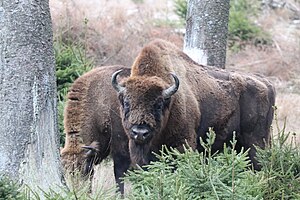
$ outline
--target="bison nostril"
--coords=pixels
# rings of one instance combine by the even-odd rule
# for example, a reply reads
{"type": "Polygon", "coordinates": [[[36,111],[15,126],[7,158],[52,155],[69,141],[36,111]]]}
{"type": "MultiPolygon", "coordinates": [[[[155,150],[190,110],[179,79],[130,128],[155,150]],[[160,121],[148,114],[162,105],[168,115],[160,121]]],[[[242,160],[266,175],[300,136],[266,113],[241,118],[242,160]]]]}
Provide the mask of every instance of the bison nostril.
{"type": "Polygon", "coordinates": [[[149,130],[147,133],[146,131],[143,135],[143,138],[146,139],[150,134],[149,130]]]}
{"type": "Polygon", "coordinates": [[[138,133],[134,131],[131,131],[130,134],[133,139],[137,139],[138,137],[138,133]]]}
{"type": "Polygon", "coordinates": [[[136,125],[132,127],[130,134],[132,138],[132,139],[136,140],[140,140],[142,141],[146,139],[150,136],[150,131],[147,127],[141,126],[143,127],[139,126],[136,126],[136,125]]]}

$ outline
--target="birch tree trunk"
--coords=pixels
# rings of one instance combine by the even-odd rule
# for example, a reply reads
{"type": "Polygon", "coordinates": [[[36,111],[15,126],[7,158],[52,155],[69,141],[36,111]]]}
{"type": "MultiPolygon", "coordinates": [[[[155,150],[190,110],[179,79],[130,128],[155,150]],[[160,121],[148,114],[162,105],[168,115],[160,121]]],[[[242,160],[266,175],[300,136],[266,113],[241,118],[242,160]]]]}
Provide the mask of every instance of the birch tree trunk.
{"type": "Polygon", "coordinates": [[[48,192],[50,186],[58,185],[62,185],[62,176],[59,158],[59,146],[57,122],[56,100],[56,90],[55,67],[52,36],[52,27],[48,0],[1,0],[0,3],[0,113],[0,174],[4,174],[17,181],[26,184],[34,190],[38,187],[48,192]]]}
{"type": "Polygon", "coordinates": [[[188,54],[193,60],[200,64],[215,66],[221,68],[225,68],[227,39],[230,2],[230,0],[187,0],[187,16],[186,21],[187,25],[186,28],[186,32],[184,44],[184,52],[188,54]]]}

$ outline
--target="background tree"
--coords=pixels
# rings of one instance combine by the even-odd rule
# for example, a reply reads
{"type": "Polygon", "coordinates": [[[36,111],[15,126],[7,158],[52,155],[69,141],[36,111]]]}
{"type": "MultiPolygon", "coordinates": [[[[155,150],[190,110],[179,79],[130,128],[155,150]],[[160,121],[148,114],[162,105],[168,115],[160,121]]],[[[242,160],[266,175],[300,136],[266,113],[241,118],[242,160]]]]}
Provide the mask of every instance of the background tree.
{"type": "Polygon", "coordinates": [[[187,0],[188,9],[187,7],[186,26],[186,31],[184,45],[184,51],[195,61],[201,64],[214,66],[218,67],[225,68],[227,39],[230,0],[187,0]]]}
{"type": "Polygon", "coordinates": [[[20,1],[2,0],[0,4],[0,111],[0,173],[5,175],[12,179],[26,184],[32,189],[39,187],[45,191],[49,190],[49,185],[62,185],[62,176],[59,158],[59,145],[57,125],[55,67],[52,36],[52,27],[48,0],[28,0],[20,1]]]}

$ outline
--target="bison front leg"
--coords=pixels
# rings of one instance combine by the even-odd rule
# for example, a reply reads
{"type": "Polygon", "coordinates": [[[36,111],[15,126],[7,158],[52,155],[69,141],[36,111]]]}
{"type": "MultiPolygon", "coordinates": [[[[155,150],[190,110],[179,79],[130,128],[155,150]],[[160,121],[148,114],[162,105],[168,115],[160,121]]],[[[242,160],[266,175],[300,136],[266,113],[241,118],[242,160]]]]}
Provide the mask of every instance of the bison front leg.
{"type": "Polygon", "coordinates": [[[258,161],[257,162],[256,155],[257,151],[256,151],[255,147],[251,147],[248,154],[249,154],[249,157],[253,166],[253,169],[256,170],[261,170],[261,166],[258,161]]]}
{"type": "MultiPolygon", "coordinates": [[[[271,119],[265,116],[256,116],[245,125],[245,123],[243,124],[240,137],[238,138],[238,142],[243,146],[245,150],[250,149],[248,154],[251,161],[255,170],[259,170],[262,168],[257,160],[256,156],[257,150],[256,152],[256,147],[262,148],[263,149],[269,146],[271,138],[270,137],[270,133],[271,119]]],[[[265,115],[269,115],[268,111],[267,114],[265,115]]]]}
{"type": "Polygon", "coordinates": [[[114,167],[114,171],[115,179],[118,189],[122,196],[124,195],[124,184],[123,180],[120,179],[123,177],[124,177],[125,172],[129,169],[130,165],[130,159],[129,155],[115,154],[114,156],[113,154],[114,167]]]}
{"type": "Polygon", "coordinates": [[[246,151],[248,148],[249,150],[248,154],[254,169],[255,170],[260,170],[261,168],[261,166],[258,161],[256,157],[257,152],[256,147],[260,148],[265,149],[268,145],[269,147],[270,139],[268,136],[264,137],[260,136],[257,136],[255,132],[250,132],[252,133],[243,133],[247,135],[246,137],[244,134],[243,142],[244,140],[244,145],[242,145],[246,151]]]}

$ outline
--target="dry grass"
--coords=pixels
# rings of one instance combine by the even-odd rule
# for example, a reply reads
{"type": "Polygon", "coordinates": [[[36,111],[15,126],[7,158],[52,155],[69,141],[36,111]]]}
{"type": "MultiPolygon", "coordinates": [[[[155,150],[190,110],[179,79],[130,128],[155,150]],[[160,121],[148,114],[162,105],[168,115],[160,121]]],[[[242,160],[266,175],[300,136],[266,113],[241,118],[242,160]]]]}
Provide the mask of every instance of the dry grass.
{"type": "Polygon", "coordinates": [[[131,1],[87,1],[90,3],[81,0],[68,2],[56,0],[51,0],[50,3],[53,22],[54,38],[67,38],[85,45],[88,51],[89,56],[93,59],[96,65],[109,65],[120,64],[130,66],[139,51],[145,43],[154,38],[162,38],[173,42],[180,46],[183,44],[183,36],[175,32],[174,29],[163,25],[171,23],[167,13],[162,20],[158,21],[157,11],[162,11],[168,9],[167,1],[162,1],[158,4],[135,4],[131,1]],[[153,26],[159,22],[161,26],[153,26]],[[166,3],[167,8],[162,5],[166,3]]]}
{"type": "Polygon", "coordinates": [[[287,131],[292,133],[294,132],[299,134],[300,132],[299,126],[300,112],[300,96],[299,94],[287,93],[281,93],[281,94],[277,96],[277,100],[278,116],[279,121],[281,126],[283,126],[283,123],[286,119],[286,129],[287,131]]]}
{"type": "MultiPolygon", "coordinates": [[[[106,191],[112,192],[113,193],[116,186],[115,180],[113,172],[113,163],[111,159],[107,159],[109,160],[106,160],[95,167],[95,174],[93,178],[92,185],[92,191],[95,192],[100,189],[106,191]]],[[[131,188],[129,183],[126,183],[125,186],[125,196],[130,193],[131,188]]]]}
{"type": "MultiPolygon", "coordinates": [[[[154,38],[160,38],[168,40],[182,47],[183,43],[183,35],[178,34],[170,25],[176,20],[172,14],[172,6],[169,0],[154,0],[156,1],[145,0],[146,4],[135,4],[129,0],[124,0],[120,1],[114,0],[76,0],[67,1],[59,0],[50,0],[50,4],[53,21],[54,37],[59,38],[66,39],[83,44],[88,49],[88,54],[94,61],[96,65],[108,65],[119,64],[130,66],[137,54],[144,44],[154,38]]],[[[273,46],[257,48],[258,47],[248,46],[243,50],[237,53],[228,53],[227,64],[227,68],[232,69],[263,74],[270,77],[273,81],[277,89],[277,99],[276,104],[278,108],[279,124],[283,124],[286,119],[287,131],[295,132],[300,134],[300,92],[300,25],[290,24],[291,12],[284,10],[270,11],[266,13],[258,19],[258,23],[272,36],[273,46]]],[[[94,188],[110,188],[114,183],[113,171],[111,162],[100,165],[96,171],[97,180],[94,183],[94,188]]],[[[292,0],[287,0],[300,8],[300,2],[297,3],[292,0]]]]}

